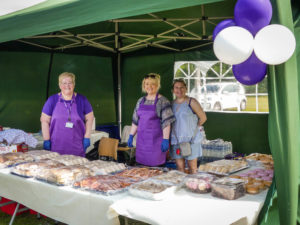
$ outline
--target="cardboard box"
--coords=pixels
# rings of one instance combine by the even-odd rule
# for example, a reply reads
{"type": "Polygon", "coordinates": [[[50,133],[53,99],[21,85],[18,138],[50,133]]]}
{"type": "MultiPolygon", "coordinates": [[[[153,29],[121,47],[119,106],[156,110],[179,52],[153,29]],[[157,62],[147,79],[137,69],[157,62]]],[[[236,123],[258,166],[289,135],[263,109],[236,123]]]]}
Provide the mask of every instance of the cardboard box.
{"type": "Polygon", "coordinates": [[[20,144],[16,145],[2,146],[0,146],[0,154],[8,153],[17,152],[27,152],[28,150],[28,145],[24,144],[20,144]]]}

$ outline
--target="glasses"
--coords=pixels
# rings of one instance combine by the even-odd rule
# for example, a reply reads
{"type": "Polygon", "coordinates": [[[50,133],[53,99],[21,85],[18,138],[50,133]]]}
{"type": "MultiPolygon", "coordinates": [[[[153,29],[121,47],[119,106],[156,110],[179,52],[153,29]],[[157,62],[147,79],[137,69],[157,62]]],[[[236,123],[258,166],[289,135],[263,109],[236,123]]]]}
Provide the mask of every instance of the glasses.
{"type": "Polygon", "coordinates": [[[150,74],[147,75],[143,78],[147,79],[145,78],[150,78],[155,79],[156,77],[156,75],[150,74]]]}

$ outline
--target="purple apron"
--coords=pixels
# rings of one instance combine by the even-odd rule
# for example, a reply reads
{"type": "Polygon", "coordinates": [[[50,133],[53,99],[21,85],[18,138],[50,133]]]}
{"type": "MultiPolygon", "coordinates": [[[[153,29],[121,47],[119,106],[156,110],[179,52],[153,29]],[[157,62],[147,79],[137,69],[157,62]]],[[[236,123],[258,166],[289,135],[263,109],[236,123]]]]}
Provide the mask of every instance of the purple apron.
{"type": "Polygon", "coordinates": [[[83,140],[85,132],[85,125],[84,123],[78,114],[77,109],[77,105],[75,100],[75,96],[74,94],[71,101],[66,101],[62,99],[61,94],[52,114],[50,126],[51,150],[58,153],[63,154],[68,154],[80,156],[85,156],[85,152],[83,146],[83,140]],[[67,123],[70,116],[70,122],[74,123],[73,124],[73,128],[66,127],[66,121],[67,123]]]}
{"type": "Polygon", "coordinates": [[[163,137],[163,133],[161,128],[160,119],[157,115],[156,110],[156,104],[158,99],[158,95],[156,95],[155,101],[154,105],[145,105],[145,96],[143,99],[137,111],[137,114],[139,118],[137,133],[136,157],[136,161],[141,164],[149,166],[156,166],[164,164],[166,159],[166,153],[161,152],[161,145],[163,137]]]}

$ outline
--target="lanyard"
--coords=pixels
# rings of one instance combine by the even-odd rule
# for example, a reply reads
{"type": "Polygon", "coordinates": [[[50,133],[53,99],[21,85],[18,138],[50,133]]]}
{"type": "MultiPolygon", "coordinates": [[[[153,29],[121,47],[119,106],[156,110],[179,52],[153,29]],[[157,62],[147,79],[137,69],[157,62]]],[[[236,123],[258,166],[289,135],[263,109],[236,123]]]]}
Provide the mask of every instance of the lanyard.
{"type": "Polygon", "coordinates": [[[62,98],[62,93],[60,96],[62,100],[63,101],[66,108],[68,112],[68,121],[70,122],[71,121],[71,117],[72,105],[74,101],[75,97],[74,93],[73,95],[69,106],[67,105],[65,100],[62,98]]]}

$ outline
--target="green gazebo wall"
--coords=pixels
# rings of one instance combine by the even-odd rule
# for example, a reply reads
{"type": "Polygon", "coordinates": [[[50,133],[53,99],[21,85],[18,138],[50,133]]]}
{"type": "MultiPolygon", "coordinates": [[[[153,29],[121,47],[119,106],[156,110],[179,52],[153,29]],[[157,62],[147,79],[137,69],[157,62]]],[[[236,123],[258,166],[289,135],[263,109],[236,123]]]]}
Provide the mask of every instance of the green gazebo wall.
{"type": "MultiPolygon", "coordinates": [[[[0,125],[9,127],[22,129],[28,132],[36,132],[40,130],[40,123],[39,119],[43,105],[47,97],[47,84],[50,61],[50,53],[16,52],[0,52],[0,125]]],[[[73,72],[76,76],[76,84],[75,91],[80,93],[86,96],[92,104],[96,119],[97,124],[105,124],[116,123],[116,114],[113,82],[112,69],[112,61],[110,57],[89,56],[81,55],[59,54],[54,54],[52,63],[49,86],[49,96],[55,93],[59,92],[58,83],[58,75],[65,71],[73,72]]]]}

